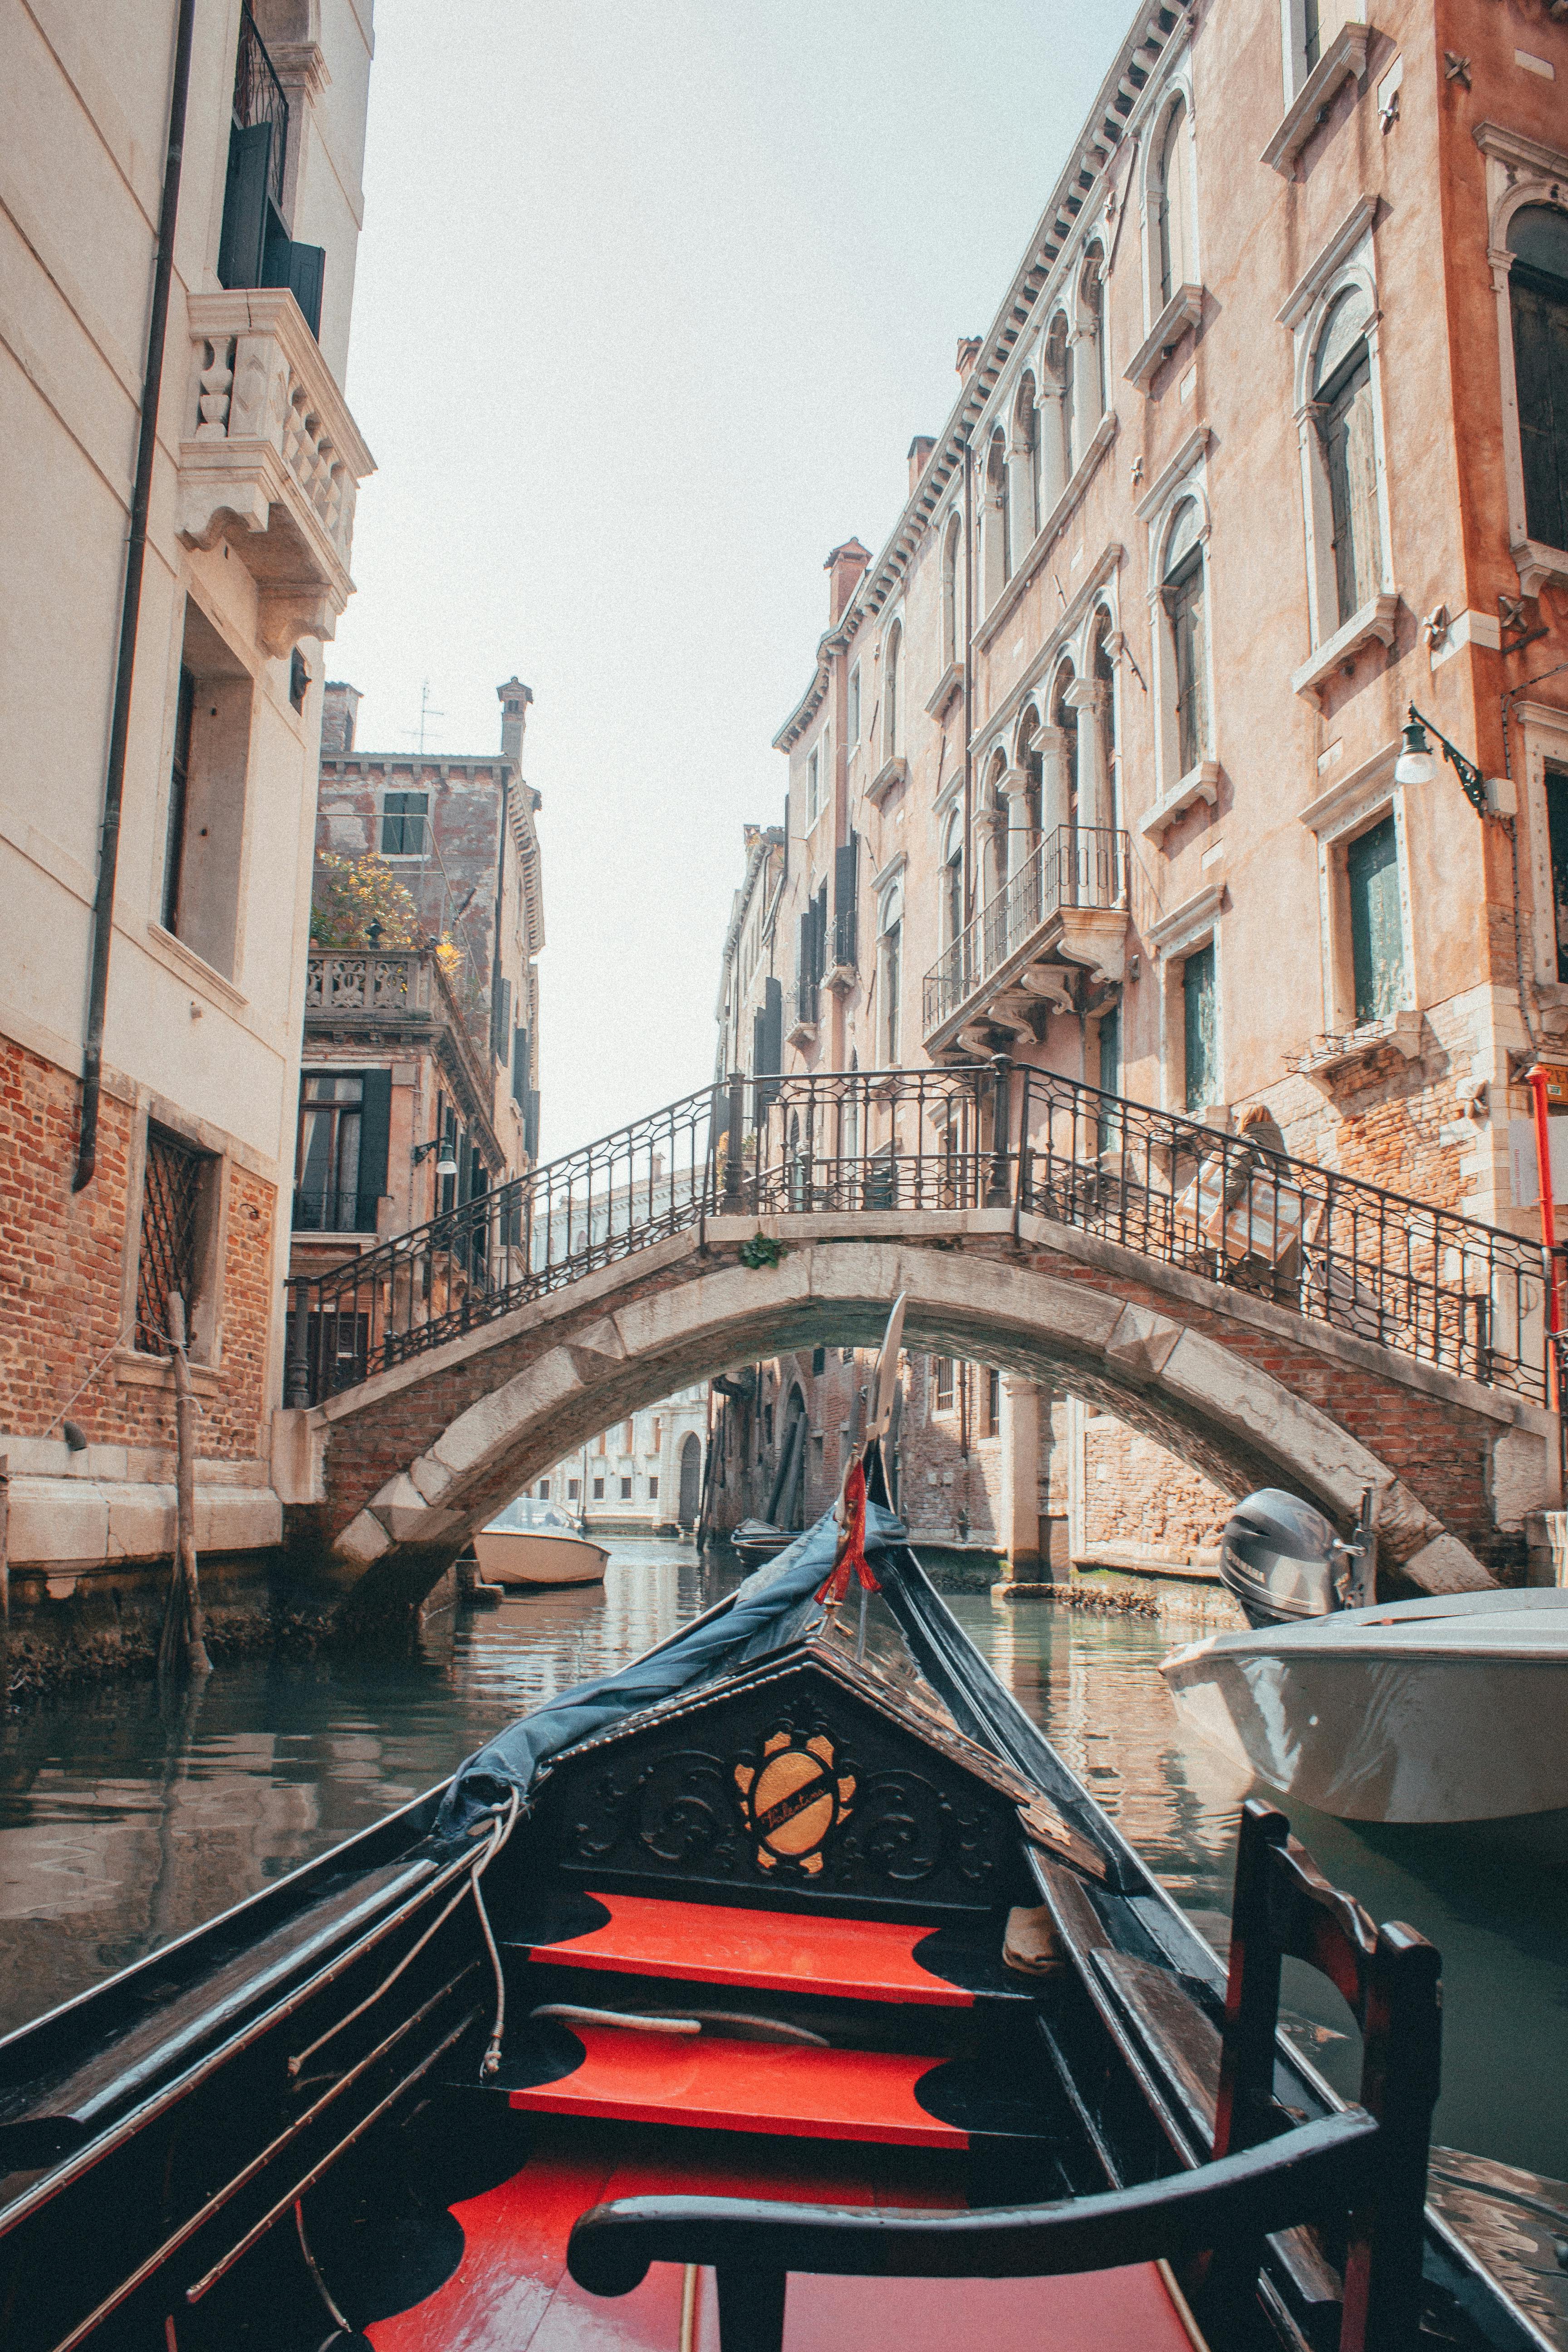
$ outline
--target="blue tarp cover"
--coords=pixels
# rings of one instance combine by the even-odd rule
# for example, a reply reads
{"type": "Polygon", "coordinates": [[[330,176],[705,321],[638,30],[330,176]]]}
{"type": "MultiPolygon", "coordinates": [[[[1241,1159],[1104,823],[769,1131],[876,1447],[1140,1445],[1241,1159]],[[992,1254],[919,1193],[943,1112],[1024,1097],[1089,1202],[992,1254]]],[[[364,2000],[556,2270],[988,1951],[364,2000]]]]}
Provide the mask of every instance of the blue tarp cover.
{"type": "MultiPolygon", "coordinates": [[[[617,1671],[577,1686],[513,1722],[463,1763],[447,1790],[435,1826],[436,1837],[456,1846],[518,1790],[525,1799],[541,1762],[700,1681],[731,1672],[786,1645],[795,1635],[832,1564],[839,1529],[831,1510],[779,1556],[743,1580],[729,1611],[709,1622],[697,1623],[668,1645],[617,1671]]],[[[884,1507],[868,1502],[866,1546],[868,1556],[908,1538],[902,1524],[884,1507]]]]}

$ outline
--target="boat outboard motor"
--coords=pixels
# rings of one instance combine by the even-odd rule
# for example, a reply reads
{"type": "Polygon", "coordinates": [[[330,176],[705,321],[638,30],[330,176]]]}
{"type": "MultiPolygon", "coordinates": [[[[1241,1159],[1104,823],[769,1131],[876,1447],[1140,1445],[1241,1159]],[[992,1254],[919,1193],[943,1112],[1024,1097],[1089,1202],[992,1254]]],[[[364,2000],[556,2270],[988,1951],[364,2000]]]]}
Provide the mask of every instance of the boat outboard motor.
{"type": "Polygon", "coordinates": [[[1341,1605],[1336,1585],[1335,1530],[1328,1519],[1313,1507],[1286,1490],[1265,1488],[1243,1499],[1226,1524],[1222,1538],[1220,1570],[1224,1583],[1240,1602],[1251,1625],[1259,1626],[1329,1614],[1341,1605]]]}

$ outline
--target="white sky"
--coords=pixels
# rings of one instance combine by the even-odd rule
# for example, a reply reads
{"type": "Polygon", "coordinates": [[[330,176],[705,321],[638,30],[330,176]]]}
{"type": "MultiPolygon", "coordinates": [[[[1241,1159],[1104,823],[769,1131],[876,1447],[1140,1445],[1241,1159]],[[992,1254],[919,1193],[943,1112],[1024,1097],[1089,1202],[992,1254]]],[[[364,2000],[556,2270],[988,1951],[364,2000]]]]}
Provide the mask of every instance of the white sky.
{"type": "Polygon", "coordinates": [[[953,401],[956,339],[988,325],[1123,30],[1124,9],[1040,0],[380,0],[348,397],[381,469],[361,496],[354,544],[355,597],[328,653],[328,674],[361,687],[360,748],[407,749],[430,681],[430,749],[473,754],[500,742],[496,685],[515,671],[533,688],[525,772],[542,794],[548,947],[542,962],[542,1151],[567,1150],[706,1082],[713,1058],[712,1011],[744,820],[778,822],[785,763],[770,740],[805,686],[826,612],[826,552],[854,534],[876,551],[903,503],[910,438],[939,428],[953,401]]]}

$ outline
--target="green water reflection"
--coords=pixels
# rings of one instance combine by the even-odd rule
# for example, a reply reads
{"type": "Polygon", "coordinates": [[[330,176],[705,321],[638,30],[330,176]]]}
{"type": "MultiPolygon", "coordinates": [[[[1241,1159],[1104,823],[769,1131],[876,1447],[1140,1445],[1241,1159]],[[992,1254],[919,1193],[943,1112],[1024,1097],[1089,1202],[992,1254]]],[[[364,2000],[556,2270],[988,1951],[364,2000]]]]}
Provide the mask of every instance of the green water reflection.
{"type": "MultiPolygon", "coordinates": [[[[675,1545],[635,1542],[617,1549],[602,1591],[537,1594],[434,1625],[417,1659],[392,1664],[258,1664],[216,1673],[196,1697],[164,1714],[145,1685],[109,1690],[15,1717],[0,1736],[0,2030],[25,2021],[319,1853],[438,1780],[492,1730],[526,1707],[637,1654],[705,1608],[733,1579],[675,1545]]],[[[1300,1811],[1295,1823],[1326,1870],[1380,1917],[1405,1917],[1445,1951],[1447,2042],[1440,2138],[1560,2178],[1568,2177],[1568,1874],[1552,1861],[1532,1863],[1487,1832],[1357,1828],[1300,1811]]],[[[1236,1816],[1247,1786],[1226,1761],[1184,1741],[1156,1668],[1171,1636],[1151,1622],[967,1594],[952,1602],[966,1629],[1210,1939],[1224,1947],[1236,1816]]],[[[1305,2045],[1342,2088],[1353,2088],[1354,2053],[1327,1997],[1295,1984],[1305,2045]]]]}

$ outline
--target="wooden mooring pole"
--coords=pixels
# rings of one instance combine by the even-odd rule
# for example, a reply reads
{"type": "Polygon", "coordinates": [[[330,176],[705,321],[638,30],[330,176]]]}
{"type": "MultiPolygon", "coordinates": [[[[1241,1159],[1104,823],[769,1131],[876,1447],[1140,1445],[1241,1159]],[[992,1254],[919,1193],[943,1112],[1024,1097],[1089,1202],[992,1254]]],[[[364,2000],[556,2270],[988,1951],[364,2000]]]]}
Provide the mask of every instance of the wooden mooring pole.
{"type": "Polygon", "coordinates": [[[171,1292],[167,1300],[176,1404],[176,1538],[168,1599],[161,1634],[157,1664],[159,1675],[202,1677],[210,1672],[210,1661],[205,1646],[195,1528],[195,1491],[199,1407],[192,1387],[187,1354],[184,1302],[181,1294],[171,1292]]]}

